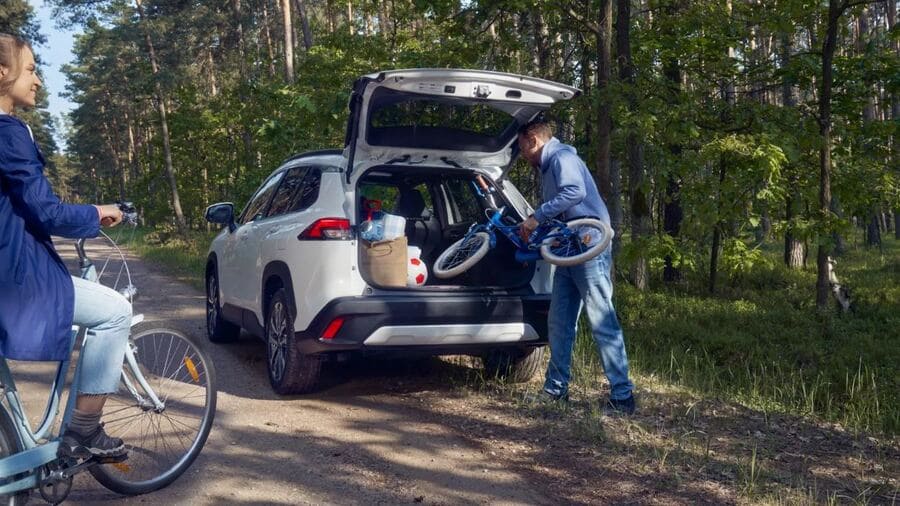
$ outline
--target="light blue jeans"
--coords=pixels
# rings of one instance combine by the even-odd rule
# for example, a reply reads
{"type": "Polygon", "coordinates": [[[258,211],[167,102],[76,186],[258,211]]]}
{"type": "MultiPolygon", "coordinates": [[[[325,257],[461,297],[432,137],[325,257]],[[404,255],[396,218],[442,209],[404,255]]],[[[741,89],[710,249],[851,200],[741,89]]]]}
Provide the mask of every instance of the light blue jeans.
{"type": "Polygon", "coordinates": [[[608,250],[596,258],[582,264],[570,267],[557,267],[555,271],[548,321],[549,340],[551,357],[546,374],[544,390],[552,396],[565,396],[568,392],[568,385],[571,378],[571,358],[577,332],[577,326],[582,307],[586,308],[587,317],[603,367],[611,388],[611,399],[622,400],[630,397],[633,387],[628,372],[628,363],[623,334],[612,302],[613,288],[610,276],[611,254],[608,250]]]}
{"type": "Polygon", "coordinates": [[[73,324],[89,328],[81,354],[81,377],[77,392],[88,395],[107,394],[117,391],[122,372],[122,368],[132,320],[132,307],[126,298],[111,288],[76,277],[72,277],[75,296],[73,324]]]}

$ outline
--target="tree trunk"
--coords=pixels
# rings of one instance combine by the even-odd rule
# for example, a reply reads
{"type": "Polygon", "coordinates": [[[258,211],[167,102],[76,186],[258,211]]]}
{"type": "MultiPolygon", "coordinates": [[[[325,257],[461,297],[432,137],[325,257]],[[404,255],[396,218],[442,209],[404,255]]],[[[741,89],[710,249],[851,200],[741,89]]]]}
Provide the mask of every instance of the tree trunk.
{"type": "Polygon", "coordinates": [[[210,89],[210,97],[218,97],[218,84],[216,76],[214,60],[213,59],[212,49],[211,48],[206,51],[207,57],[208,73],[208,77],[210,89]]]}
{"type": "Polygon", "coordinates": [[[337,22],[333,6],[333,0],[326,0],[325,5],[325,14],[327,22],[330,36],[335,34],[337,22]]]}
{"type": "MultiPolygon", "coordinates": [[[[663,228],[666,234],[677,239],[680,233],[680,227],[683,216],[683,212],[680,203],[680,183],[676,175],[670,173],[667,178],[665,193],[665,200],[663,216],[663,228]]],[[[681,84],[681,72],[678,62],[674,60],[670,60],[664,64],[664,74],[673,95],[680,92],[681,84]]],[[[669,283],[681,280],[682,274],[679,268],[675,267],[671,256],[666,254],[663,275],[664,282],[669,283]]],[[[682,149],[681,145],[670,145],[669,150],[675,159],[681,156],[682,149]]]]}
{"type": "Polygon", "coordinates": [[[300,19],[303,36],[304,47],[307,52],[311,49],[314,43],[307,10],[305,0],[296,0],[296,8],[300,19]]]}
{"type": "Polygon", "coordinates": [[[544,16],[542,10],[537,10],[533,13],[534,21],[533,26],[535,46],[533,55],[535,65],[538,70],[538,77],[550,79],[550,35],[547,25],[544,20],[544,16]]]}
{"type": "Polygon", "coordinates": [[[293,24],[291,10],[291,0],[281,0],[281,7],[283,18],[284,59],[284,71],[285,81],[289,84],[293,84],[295,79],[294,72],[294,51],[293,24]]]}
{"type": "MultiPolygon", "coordinates": [[[[870,210],[871,217],[867,228],[866,239],[867,246],[872,247],[881,247],[881,227],[880,218],[881,212],[880,203],[875,203],[870,210]]],[[[869,32],[869,12],[868,8],[863,8],[857,19],[857,49],[858,55],[864,55],[869,32]]],[[[864,128],[870,125],[875,119],[875,106],[871,88],[868,89],[866,104],[863,106],[863,122],[864,128]]]]}
{"type": "MultiPolygon", "coordinates": [[[[805,243],[796,236],[796,216],[802,203],[802,195],[799,183],[799,176],[796,172],[798,167],[791,165],[785,168],[788,173],[787,182],[788,189],[785,202],[786,212],[786,222],[784,252],[784,262],[791,269],[799,269],[803,268],[806,255],[805,248],[805,243]]],[[[788,108],[796,107],[796,96],[794,92],[794,84],[792,79],[786,75],[782,82],[782,93],[783,107],[788,108]]],[[[791,59],[792,45],[792,34],[786,33],[781,35],[782,55],[782,68],[788,68],[791,59]]]]}
{"type": "Polygon", "coordinates": [[[353,10],[353,6],[352,1],[348,0],[347,3],[347,15],[348,27],[349,35],[354,35],[355,31],[354,23],[353,10]]]}
{"type": "MultiPolygon", "coordinates": [[[[719,175],[716,197],[716,219],[714,226],[712,243],[710,255],[709,292],[714,294],[716,290],[718,261],[725,224],[721,216],[722,212],[722,190],[726,177],[728,165],[725,159],[719,159],[719,175]]],[[[720,92],[726,105],[721,114],[722,124],[728,124],[732,119],[732,109],[734,108],[736,99],[735,92],[734,77],[729,75],[720,84],[720,92]]],[[[727,55],[729,59],[734,59],[734,47],[728,46],[727,55]]],[[[732,13],[732,0],[727,0],[726,4],[729,17],[732,13]]]]}
{"type": "MultiPolygon", "coordinates": [[[[831,221],[829,215],[832,203],[831,186],[831,104],[833,77],[833,61],[836,45],[838,22],[842,12],[838,0],[829,0],[826,35],[822,50],[822,78],[819,99],[819,122],[821,139],[820,156],[820,170],[819,211],[820,219],[827,223],[831,221]]],[[[829,269],[829,258],[831,254],[831,245],[825,241],[821,241],[818,247],[817,262],[816,304],[821,311],[827,309],[830,290],[829,269]]]]}
{"type": "Polygon", "coordinates": [[[271,34],[270,24],[268,9],[268,0],[264,0],[262,5],[263,19],[263,30],[268,60],[269,77],[274,78],[276,74],[275,63],[275,52],[273,46],[273,42],[271,34]]]}
{"type": "Polygon", "coordinates": [[[137,9],[140,23],[148,49],[151,66],[154,78],[157,106],[160,118],[164,154],[165,172],[170,187],[172,204],[177,226],[180,234],[186,235],[187,229],[186,223],[182,209],[178,189],[175,172],[173,165],[167,116],[166,98],[161,85],[159,75],[159,65],[154,46],[144,16],[142,5],[142,0],[134,0],[137,9]]]}
{"type": "MultiPolygon", "coordinates": [[[[721,242],[723,233],[723,229],[725,225],[717,213],[717,220],[714,227],[710,258],[709,289],[709,293],[715,293],[716,288],[718,260],[721,246],[721,242]]],[[[724,160],[720,160],[719,167],[719,188],[721,189],[726,176],[726,169],[727,165],[724,160]]],[[[721,201],[721,194],[716,196],[717,202],[717,211],[721,206],[719,202],[721,201]]]]}
{"type": "MultiPolygon", "coordinates": [[[[613,176],[610,157],[610,146],[612,123],[610,102],[608,98],[610,76],[612,63],[611,52],[612,28],[612,0],[601,0],[597,37],[598,56],[597,63],[597,92],[601,97],[598,104],[597,119],[597,135],[596,172],[599,180],[601,192],[609,211],[612,227],[615,232],[614,243],[620,240],[622,224],[620,197],[616,192],[619,186],[618,182],[613,182],[613,176]]],[[[612,248],[617,249],[615,243],[612,248]]]]}
{"type": "MultiPolygon", "coordinates": [[[[896,30],[896,17],[897,3],[891,0],[886,0],[887,10],[887,21],[889,30],[896,30]]],[[[891,110],[891,119],[896,124],[900,118],[900,98],[892,95],[890,98],[891,110]]],[[[897,167],[900,162],[900,144],[896,139],[892,139],[892,150],[893,166],[897,167]]],[[[894,209],[894,229],[895,239],[900,239],[900,207],[894,209]]],[[[900,40],[894,38],[891,44],[895,58],[900,52],[900,40]]]]}
{"type": "Polygon", "coordinates": [[[881,233],[880,212],[873,212],[866,226],[866,245],[869,247],[876,247],[880,248],[882,244],[881,239],[881,233]]]}
{"type": "MultiPolygon", "coordinates": [[[[643,147],[635,131],[631,129],[626,135],[626,158],[629,178],[628,187],[631,218],[631,239],[633,244],[638,242],[650,233],[649,215],[650,211],[644,187],[644,172],[643,147]]],[[[637,103],[631,45],[631,0],[617,0],[616,35],[617,58],[620,78],[625,87],[628,107],[629,111],[633,113],[637,110],[637,103]]],[[[644,290],[648,287],[649,275],[647,260],[642,251],[638,251],[631,271],[635,287],[639,290],[644,290]]]]}

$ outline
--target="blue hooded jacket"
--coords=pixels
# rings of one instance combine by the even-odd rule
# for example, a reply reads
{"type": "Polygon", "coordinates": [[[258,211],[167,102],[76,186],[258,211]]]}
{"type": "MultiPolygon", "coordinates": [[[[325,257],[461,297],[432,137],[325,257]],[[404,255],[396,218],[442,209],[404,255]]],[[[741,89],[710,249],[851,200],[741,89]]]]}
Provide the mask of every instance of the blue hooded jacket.
{"type": "Polygon", "coordinates": [[[557,138],[553,137],[542,148],[540,168],[542,176],[542,203],[534,214],[535,219],[541,223],[553,218],[565,221],[579,217],[595,217],[610,225],[610,218],[607,208],[600,195],[593,177],[573,146],[561,143],[557,138]]]}
{"type": "Polygon", "coordinates": [[[74,309],[74,291],[70,274],[53,246],[51,234],[70,238],[93,237],[98,234],[100,225],[98,212],[94,206],[65,204],[53,193],[44,174],[44,159],[27,126],[20,119],[0,113],[0,356],[19,360],[64,360],[69,352],[74,309]]]}

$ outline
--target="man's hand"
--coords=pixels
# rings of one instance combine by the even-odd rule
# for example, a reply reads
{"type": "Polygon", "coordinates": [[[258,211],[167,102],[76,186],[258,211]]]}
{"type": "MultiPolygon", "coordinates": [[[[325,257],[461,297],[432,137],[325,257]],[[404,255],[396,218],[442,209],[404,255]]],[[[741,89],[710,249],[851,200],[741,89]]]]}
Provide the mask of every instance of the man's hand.
{"type": "Polygon", "coordinates": [[[110,205],[99,205],[95,206],[98,211],[101,226],[106,227],[113,227],[119,224],[123,218],[123,214],[118,205],[112,204],[110,205]]]}
{"type": "Polygon", "coordinates": [[[537,227],[539,224],[533,215],[527,218],[520,226],[519,234],[521,239],[526,243],[528,242],[531,234],[537,227]]]}

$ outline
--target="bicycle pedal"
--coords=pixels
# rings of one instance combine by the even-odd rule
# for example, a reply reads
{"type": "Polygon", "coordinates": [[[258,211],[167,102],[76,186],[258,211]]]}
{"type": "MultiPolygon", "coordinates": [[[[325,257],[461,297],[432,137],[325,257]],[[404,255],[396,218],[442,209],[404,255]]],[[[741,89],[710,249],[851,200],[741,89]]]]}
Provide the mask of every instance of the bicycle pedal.
{"type": "Polygon", "coordinates": [[[70,447],[68,448],[61,444],[58,449],[57,453],[57,457],[61,458],[72,459],[80,461],[89,459],[93,456],[89,450],[82,446],[70,447]]]}
{"type": "Polygon", "coordinates": [[[117,456],[99,457],[94,457],[92,460],[93,463],[102,464],[112,464],[124,462],[128,459],[128,454],[117,456]]]}

